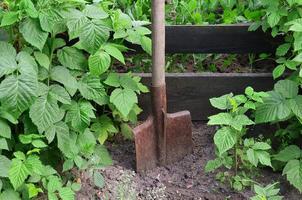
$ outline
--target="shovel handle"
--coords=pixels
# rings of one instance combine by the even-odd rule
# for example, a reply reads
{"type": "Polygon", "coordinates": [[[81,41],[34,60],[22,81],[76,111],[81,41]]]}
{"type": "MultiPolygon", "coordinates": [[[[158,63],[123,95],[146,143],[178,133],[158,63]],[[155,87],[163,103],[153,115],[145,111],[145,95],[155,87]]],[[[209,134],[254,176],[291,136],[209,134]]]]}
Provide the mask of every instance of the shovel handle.
{"type": "Polygon", "coordinates": [[[152,3],[152,86],[155,87],[164,86],[165,84],[165,0],[153,0],[152,3]]]}

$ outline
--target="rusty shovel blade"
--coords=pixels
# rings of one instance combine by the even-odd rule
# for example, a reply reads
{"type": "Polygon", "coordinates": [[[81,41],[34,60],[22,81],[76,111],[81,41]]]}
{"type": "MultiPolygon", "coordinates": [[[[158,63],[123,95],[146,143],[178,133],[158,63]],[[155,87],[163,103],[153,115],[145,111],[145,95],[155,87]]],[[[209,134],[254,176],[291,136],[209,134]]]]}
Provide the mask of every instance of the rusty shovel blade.
{"type": "Polygon", "coordinates": [[[147,119],[144,123],[138,126],[133,130],[134,134],[135,141],[136,155],[136,168],[137,172],[144,172],[152,169],[160,165],[168,165],[181,160],[187,155],[192,153],[193,146],[192,139],[191,114],[187,111],[179,112],[165,115],[164,125],[165,143],[165,149],[164,162],[162,162],[163,156],[158,149],[159,145],[155,125],[155,121],[152,116],[147,119]]]}

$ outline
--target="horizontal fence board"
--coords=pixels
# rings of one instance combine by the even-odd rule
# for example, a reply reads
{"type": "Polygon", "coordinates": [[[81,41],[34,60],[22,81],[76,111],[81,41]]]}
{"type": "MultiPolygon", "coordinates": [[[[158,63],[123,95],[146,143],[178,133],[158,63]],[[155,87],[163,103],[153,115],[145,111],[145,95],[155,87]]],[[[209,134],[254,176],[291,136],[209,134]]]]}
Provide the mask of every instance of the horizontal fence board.
{"type": "MultiPolygon", "coordinates": [[[[180,25],[166,26],[166,53],[226,53],[230,54],[261,53],[273,53],[278,45],[282,42],[282,38],[277,38],[273,39],[270,35],[263,32],[261,30],[252,32],[248,30],[250,24],[236,24],[234,25],[216,25],[196,26],[180,25]]],[[[130,45],[131,48],[135,49],[140,52],[140,47],[130,45]]]]}
{"type": "MultiPolygon", "coordinates": [[[[192,120],[196,121],[207,120],[208,117],[218,111],[212,107],[209,102],[209,98],[217,97],[228,93],[241,94],[247,86],[252,86],[257,91],[266,91],[273,88],[274,81],[270,73],[227,73],[229,74],[221,73],[195,73],[173,74],[168,73],[166,76],[168,107],[168,112],[175,112],[183,110],[189,110],[192,116],[192,120]]],[[[140,95],[139,104],[144,110],[139,119],[146,119],[146,117],[150,112],[150,94],[140,95]]],[[[142,77],[142,82],[148,86],[151,86],[151,74],[137,74],[142,77]]]]}

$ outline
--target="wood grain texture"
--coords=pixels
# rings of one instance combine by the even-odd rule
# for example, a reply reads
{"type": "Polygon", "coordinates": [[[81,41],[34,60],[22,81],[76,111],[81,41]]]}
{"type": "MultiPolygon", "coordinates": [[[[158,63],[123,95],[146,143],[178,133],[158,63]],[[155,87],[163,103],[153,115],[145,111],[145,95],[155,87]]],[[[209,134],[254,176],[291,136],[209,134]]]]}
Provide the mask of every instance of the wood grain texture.
{"type": "MultiPolygon", "coordinates": [[[[274,81],[270,73],[230,73],[226,74],[222,73],[192,73],[176,74],[168,73],[166,76],[167,89],[168,107],[168,111],[171,113],[185,110],[189,110],[192,116],[192,120],[207,120],[208,117],[218,111],[212,107],[209,102],[209,98],[217,97],[228,93],[241,94],[247,86],[252,86],[257,91],[266,91],[273,88],[274,81]]],[[[139,119],[146,119],[151,110],[151,103],[149,94],[140,95],[139,104],[144,110],[139,119]]],[[[142,77],[142,82],[150,87],[151,81],[151,74],[136,74],[142,77]]]]}

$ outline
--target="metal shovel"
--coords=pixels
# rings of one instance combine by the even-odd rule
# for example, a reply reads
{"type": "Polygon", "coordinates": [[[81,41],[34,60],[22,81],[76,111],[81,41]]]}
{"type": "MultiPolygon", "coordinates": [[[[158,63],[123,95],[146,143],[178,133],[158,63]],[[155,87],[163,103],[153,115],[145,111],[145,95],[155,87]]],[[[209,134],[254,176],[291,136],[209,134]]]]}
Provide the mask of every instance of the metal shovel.
{"type": "Polygon", "coordinates": [[[159,166],[167,165],[180,160],[188,154],[192,153],[192,139],[191,116],[188,110],[176,113],[170,114],[167,113],[165,73],[165,0],[152,0],[152,47],[153,55],[152,60],[153,64],[152,69],[152,84],[151,89],[152,115],[142,124],[138,126],[133,130],[135,139],[136,157],[136,170],[139,172],[143,172],[159,166]]]}

